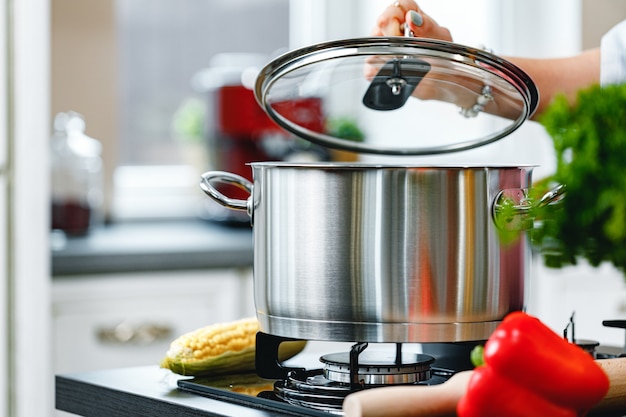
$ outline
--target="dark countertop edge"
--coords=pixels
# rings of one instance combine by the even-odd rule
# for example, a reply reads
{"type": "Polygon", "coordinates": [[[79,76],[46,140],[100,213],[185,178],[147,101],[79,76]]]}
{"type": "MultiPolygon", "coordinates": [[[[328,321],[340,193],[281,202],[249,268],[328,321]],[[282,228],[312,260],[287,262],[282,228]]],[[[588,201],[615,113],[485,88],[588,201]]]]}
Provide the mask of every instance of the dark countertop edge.
{"type": "Polygon", "coordinates": [[[294,416],[293,413],[266,410],[262,408],[249,407],[185,392],[176,387],[176,380],[184,378],[156,366],[140,367],[95,371],[66,375],[55,375],[55,408],[85,417],[143,417],[147,416],[208,417],[281,417],[294,416]]]}
{"type": "Polygon", "coordinates": [[[212,416],[222,417],[222,414],[216,414],[203,410],[194,409],[167,402],[161,399],[151,398],[84,382],[61,376],[56,376],[55,381],[56,386],[55,397],[55,405],[56,409],[86,417],[121,417],[144,416],[150,415],[157,416],[203,417],[212,416]]]}
{"type": "MultiPolygon", "coordinates": [[[[253,263],[253,244],[252,229],[245,227],[231,227],[225,224],[196,219],[187,220],[118,223],[95,228],[88,235],[61,238],[62,245],[54,244],[51,253],[51,273],[54,278],[79,275],[135,272],[250,267],[253,263]]],[[[53,241],[58,243],[59,234],[55,234],[53,241]]]]}

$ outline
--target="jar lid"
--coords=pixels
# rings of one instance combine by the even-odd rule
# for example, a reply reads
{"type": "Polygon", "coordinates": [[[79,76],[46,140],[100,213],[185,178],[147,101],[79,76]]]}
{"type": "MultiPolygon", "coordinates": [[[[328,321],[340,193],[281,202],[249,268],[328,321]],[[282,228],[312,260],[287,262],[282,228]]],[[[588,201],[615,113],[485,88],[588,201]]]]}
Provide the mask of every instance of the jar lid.
{"type": "Polygon", "coordinates": [[[514,131],[533,114],[537,107],[539,95],[536,87],[528,75],[512,63],[487,51],[458,44],[430,39],[403,37],[369,37],[326,42],[291,51],[273,60],[261,70],[256,80],[255,95],[260,105],[275,122],[297,136],[322,146],[362,153],[397,155],[427,155],[460,151],[474,148],[499,140],[514,131]]]}

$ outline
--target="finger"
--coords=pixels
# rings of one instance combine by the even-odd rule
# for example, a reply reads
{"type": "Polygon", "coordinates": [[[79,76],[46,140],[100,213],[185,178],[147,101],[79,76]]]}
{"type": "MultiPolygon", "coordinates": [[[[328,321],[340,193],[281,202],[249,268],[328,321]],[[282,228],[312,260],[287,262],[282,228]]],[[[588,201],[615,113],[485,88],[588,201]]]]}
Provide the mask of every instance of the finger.
{"type": "Polygon", "coordinates": [[[414,0],[397,0],[390,6],[388,7],[395,7],[401,10],[403,15],[406,15],[407,12],[411,10],[419,10],[418,6],[414,0]]]}
{"type": "Polygon", "coordinates": [[[407,12],[410,10],[417,10],[417,5],[411,0],[399,0],[388,6],[386,8],[377,19],[377,25],[373,32],[374,36],[403,36],[403,25],[405,21],[407,12]]]}
{"type": "Polygon", "coordinates": [[[374,34],[380,36],[402,36],[401,25],[404,21],[404,16],[399,8],[394,7],[387,10],[380,15],[377,20],[376,25],[377,32],[374,34]]]}
{"type": "Polygon", "coordinates": [[[452,41],[452,37],[448,29],[439,25],[435,20],[421,10],[409,10],[406,15],[405,21],[409,29],[415,37],[419,37],[430,38],[448,41],[452,41]]]}

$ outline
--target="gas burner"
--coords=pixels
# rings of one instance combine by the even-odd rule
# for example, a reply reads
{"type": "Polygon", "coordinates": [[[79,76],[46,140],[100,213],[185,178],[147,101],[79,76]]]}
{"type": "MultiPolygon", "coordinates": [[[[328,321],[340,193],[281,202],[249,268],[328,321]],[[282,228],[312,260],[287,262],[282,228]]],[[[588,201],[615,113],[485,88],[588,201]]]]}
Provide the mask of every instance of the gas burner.
{"type": "Polygon", "coordinates": [[[322,370],[291,370],[286,379],[277,381],[274,385],[274,395],[288,403],[340,415],[343,401],[348,394],[359,390],[391,385],[432,385],[442,383],[449,377],[431,370],[431,364],[436,360],[429,355],[401,352],[401,344],[397,345],[395,353],[375,350],[365,351],[368,343],[356,343],[349,351],[322,355],[319,361],[325,365],[322,370]]]}
{"type": "Polygon", "coordinates": [[[342,403],[346,396],[355,391],[377,387],[395,385],[434,385],[443,383],[451,377],[456,371],[452,369],[430,366],[439,359],[425,354],[403,352],[404,344],[395,343],[395,350],[389,347],[366,350],[368,343],[362,342],[352,345],[348,351],[324,354],[319,359],[323,369],[309,369],[285,366],[278,360],[278,350],[280,343],[291,339],[259,332],[256,341],[256,371],[259,377],[275,380],[273,392],[268,393],[285,403],[327,413],[341,415],[342,403]]]}
{"type": "MultiPolygon", "coordinates": [[[[333,381],[326,378],[323,370],[315,370],[311,371],[296,371],[290,372],[288,377],[284,380],[276,381],[274,385],[274,394],[280,399],[290,404],[327,412],[331,414],[341,415],[342,404],[346,396],[355,391],[349,383],[333,381]]],[[[430,379],[413,383],[413,385],[433,385],[443,383],[446,379],[439,376],[434,376],[430,379]]],[[[362,386],[362,389],[378,387],[383,386],[378,384],[362,386]]]]}
{"type": "Polygon", "coordinates": [[[350,352],[342,352],[324,355],[319,360],[325,364],[323,371],[324,377],[331,381],[349,384],[352,380],[352,375],[356,374],[359,384],[367,386],[374,385],[408,384],[426,381],[432,377],[431,366],[435,359],[429,355],[402,352],[393,356],[387,352],[367,350],[359,354],[357,368],[351,372],[350,352]]]}

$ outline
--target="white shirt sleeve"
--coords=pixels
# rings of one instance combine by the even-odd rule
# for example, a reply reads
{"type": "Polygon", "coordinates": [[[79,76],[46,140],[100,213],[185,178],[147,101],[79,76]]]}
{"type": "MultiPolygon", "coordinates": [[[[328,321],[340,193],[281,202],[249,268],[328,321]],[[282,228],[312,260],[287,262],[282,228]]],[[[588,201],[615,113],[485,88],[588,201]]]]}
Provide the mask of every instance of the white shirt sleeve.
{"type": "Polygon", "coordinates": [[[608,33],[603,36],[601,43],[601,70],[600,77],[601,85],[616,84],[626,83],[626,21],[623,21],[611,29],[608,33]]]}

